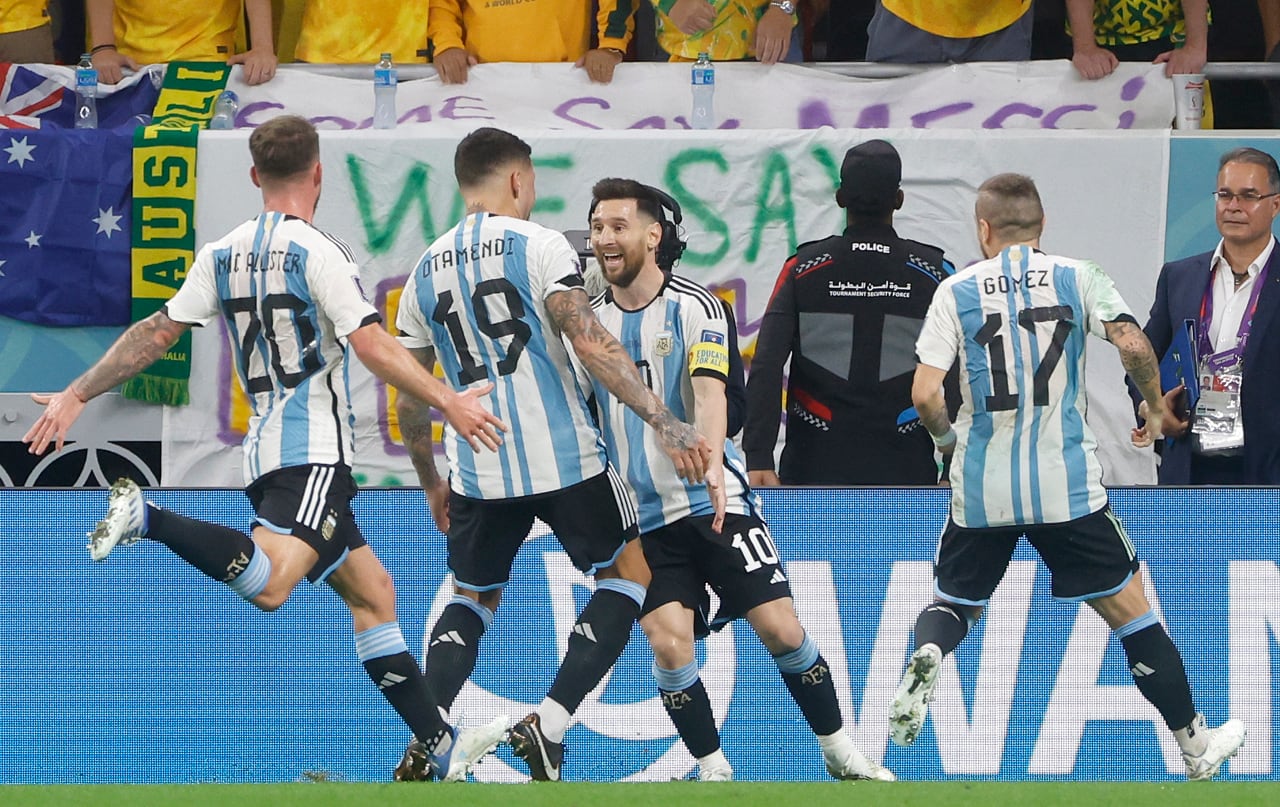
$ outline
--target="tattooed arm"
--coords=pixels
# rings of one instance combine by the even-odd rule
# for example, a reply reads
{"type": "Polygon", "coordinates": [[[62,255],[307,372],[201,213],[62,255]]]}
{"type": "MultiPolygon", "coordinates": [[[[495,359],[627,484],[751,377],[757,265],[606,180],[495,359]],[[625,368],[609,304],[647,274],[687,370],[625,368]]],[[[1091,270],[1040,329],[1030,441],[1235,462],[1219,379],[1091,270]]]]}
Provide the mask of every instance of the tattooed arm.
{"type": "Polygon", "coordinates": [[[592,310],[586,293],[580,289],[555,292],[546,298],[546,306],[551,319],[559,331],[569,340],[577,356],[589,373],[654,429],[664,450],[672,460],[680,476],[691,481],[702,481],[712,452],[709,443],[691,426],[678,419],[644,383],[631,358],[622,346],[599,321],[592,310]]]}
{"type": "MultiPolygon", "coordinates": [[[[449,496],[448,481],[440,476],[435,461],[430,406],[413,396],[398,394],[396,407],[402,440],[409,454],[430,507],[433,519],[440,530],[447,534],[449,526],[448,502],[449,496]]],[[[430,348],[412,348],[408,351],[429,373],[433,370],[435,362],[434,350],[430,348]]]]}
{"type": "Polygon", "coordinates": [[[1143,426],[1132,430],[1131,440],[1136,447],[1146,447],[1162,437],[1163,423],[1166,413],[1164,396],[1161,391],[1159,364],[1149,340],[1137,324],[1127,319],[1104,323],[1107,339],[1119,350],[1122,364],[1144,399],[1139,408],[1139,417],[1146,419],[1143,426]]]}
{"type": "Polygon", "coordinates": [[[62,391],[55,394],[31,394],[34,401],[46,405],[46,409],[23,437],[23,442],[28,443],[30,453],[40,455],[52,441],[59,452],[63,447],[67,431],[80,415],[87,401],[136,376],[161,357],[192,326],[171,320],[164,311],[159,311],[127,329],[94,365],[62,391]]]}

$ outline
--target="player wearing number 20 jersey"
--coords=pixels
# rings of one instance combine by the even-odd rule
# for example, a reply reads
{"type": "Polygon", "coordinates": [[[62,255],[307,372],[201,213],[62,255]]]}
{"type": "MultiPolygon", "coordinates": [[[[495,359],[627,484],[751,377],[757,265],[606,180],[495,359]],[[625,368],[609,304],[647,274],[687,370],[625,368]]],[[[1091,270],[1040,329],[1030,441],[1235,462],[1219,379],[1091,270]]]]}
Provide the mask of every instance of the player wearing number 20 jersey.
{"type": "Polygon", "coordinates": [[[411,348],[434,348],[448,383],[457,390],[489,379],[497,385],[489,398],[494,414],[508,422],[510,430],[497,454],[476,455],[450,428],[445,441],[452,491],[473,499],[508,499],[562,490],[602,474],[606,467],[605,450],[573,371],[567,349],[546,313],[545,299],[552,294],[583,287],[578,254],[561,233],[518,218],[474,212],[432,244],[416,265],[401,297],[396,323],[402,343],[411,348]]]}
{"type": "Polygon", "coordinates": [[[206,325],[225,316],[241,383],[250,398],[252,413],[244,443],[243,471],[246,485],[273,470],[304,465],[351,465],[354,446],[348,372],[345,363],[345,338],[359,327],[382,320],[375,308],[364,299],[352,253],[344,243],[297,217],[266,211],[201,249],[182,287],[165,306],[168,316],[178,322],[206,325]]]}
{"type": "Polygon", "coordinates": [[[1107,338],[1103,323],[1134,318],[1109,277],[1095,263],[1048,255],[1025,245],[1014,245],[944,281],[934,298],[916,347],[920,362],[944,370],[959,356],[963,404],[954,426],[958,440],[951,468],[952,518],[958,527],[975,528],[1066,522],[1094,513],[1108,504],[1095,451],[1096,440],[1086,422],[1085,343],[1088,333],[1107,338]]]}

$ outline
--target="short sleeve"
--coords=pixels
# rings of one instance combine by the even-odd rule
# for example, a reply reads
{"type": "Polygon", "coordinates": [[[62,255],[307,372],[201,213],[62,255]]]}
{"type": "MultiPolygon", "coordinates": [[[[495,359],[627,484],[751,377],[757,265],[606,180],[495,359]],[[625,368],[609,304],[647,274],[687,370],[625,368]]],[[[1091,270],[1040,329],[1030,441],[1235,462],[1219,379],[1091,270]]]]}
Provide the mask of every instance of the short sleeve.
{"type": "Polygon", "coordinates": [[[1132,311],[1116,289],[1113,280],[1094,262],[1082,262],[1077,272],[1081,299],[1087,318],[1089,332],[1102,338],[1106,338],[1105,323],[1126,319],[1136,322],[1132,311]]]}
{"type": "Polygon", "coordinates": [[[952,283],[948,281],[943,283],[938,289],[927,312],[924,323],[916,344],[916,353],[919,363],[947,371],[952,367],[959,352],[962,331],[957,313],[952,283]]]}
{"type": "Polygon", "coordinates": [[[553,293],[576,289],[583,289],[585,284],[579,255],[562,233],[545,228],[531,244],[530,257],[531,268],[536,284],[533,290],[537,293],[537,297],[544,300],[553,293]]]}
{"type": "Polygon", "coordinates": [[[398,332],[397,337],[403,346],[410,349],[429,348],[434,345],[429,324],[425,320],[423,312],[418,300],[418,287],[417,278],[421,266],[428,262],[425,256],[410,275],[399,297],[395,325],[398,332]]]}
{"type": "Polygon", "coordinates": [[[173,297],[166,302],[164,309],[168,317],[176,322],[193,325],[206,326],[221,315],[221,302],[218,295],[214,274],[214,250],[211,245],[206,245],[198,254],[184,281],[173,297]]]}
{"type": "Polygon", "coordinates": [[[381,317],[373,306],[366,299],[357,265],[335,251],[313,252],[307,261],[306,274],[308,286],[319,307],[333,323],[335,336],[339,338],[345,338],[364,325],[381,321],[381,317]]]}

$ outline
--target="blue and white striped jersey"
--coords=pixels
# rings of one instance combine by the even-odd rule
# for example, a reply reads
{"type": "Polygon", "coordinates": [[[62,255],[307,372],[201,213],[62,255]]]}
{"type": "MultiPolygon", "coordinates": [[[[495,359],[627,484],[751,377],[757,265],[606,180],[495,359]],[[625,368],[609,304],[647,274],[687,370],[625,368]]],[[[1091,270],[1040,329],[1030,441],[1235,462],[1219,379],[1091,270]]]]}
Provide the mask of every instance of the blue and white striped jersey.
{"type": "Polygon", "coordinates": [[[352,410],[344,338],[359,327],[382,319],[364,298],[352,252],[344,243],[298,218],[268,211],[201,248],[181,288],[164,307],[169,317],[178,322],[205,325],[224,316],[241,383],[249,396],[252,410],[244,443],[243,472],[246,484],[278,468],[310,464],[352,464],[354,414],[352,410]]]}
{"type": "Polygon", "coordinates": [[[951,518],[963,528],[1066,522],[1093,513],[1107,504],[1094,436],[1086,421],[1087,400],[1084,387],[1086,335],[1106,336],[1103,323],[1133,316],[1109,278],[1095,263],[1048,255],[1025,246],[1011,246],[995,257],[969,267],[943,282],[935,295],[916,347],[921,363],[947,370],[959,356],[963,402],[955,424],[958,440],[950,472],[952,493],[951,518]]]}
{"type": "MultiPolygon", "coordinates": [[[[706,373],[727,381],[728,361],[728,324],[721,301],[700,285],[674,275],[667,280],[657,297],[640,311],[625,311],[617,305],[609,291],[593,300],[593,307],[604,326],[618,339],[636,364],[645,382],[680,420],[693,421],[695,401],[691,377],[706,373]]],[[[659,445],[657,435],[635,412],[612,396],[602,383],[592,380],[611,462],[620,469],[637,496],[640,532],[649,532],[689,516],[710,516],[714,511],[705,484],[687,482],[679,477],[671,460],[659,445]]],[[[726,439],[724,448],[725,486],[728,513],[760,515],[758,500],[748,486],[745,463],[733,443],[726,439]]]]}
{"type": "Polygon", "coordinates": [[[449,427],[445,443],[452,490],[472,498],[499,500],[561,490],[605,472],[606,457],[602,440],[591,419],[584,394],[574,374],[568,352],[546,310],[547,296],[583,287],[581,268],[576,252],[561,233],[518,218],[473,213],[433,243],[416,265],[401,296],[396,323],[402,343],[411,348],[433,347],[447,383],[459,390],[490,380],[496,385],[489,397],[490,409],[510,427],[498,452],[475,451],[449,427]]]}

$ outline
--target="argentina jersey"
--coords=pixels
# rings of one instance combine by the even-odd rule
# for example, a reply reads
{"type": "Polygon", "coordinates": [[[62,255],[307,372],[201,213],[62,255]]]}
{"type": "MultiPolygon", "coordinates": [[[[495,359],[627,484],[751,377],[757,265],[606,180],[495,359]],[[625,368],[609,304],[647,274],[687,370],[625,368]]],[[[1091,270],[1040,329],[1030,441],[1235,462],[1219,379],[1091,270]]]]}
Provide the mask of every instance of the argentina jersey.
{"type": "Polygon", "coordinates": [[[489,380],[496,385],[488,398],[490,410],[510,427],[498,452],[476,452],[448,426],[445,441],[452,490],[464,496],[481,499],[513,498],[561,490],[603,473],[607,463],[603,444],[573,371],[568,352],[548,314],[544,300],[550,295],[583,287],[580,265],[575,251],[560,233],[517,218],[475,213],[435,241],[417,263],[401,296],[396,323],[402,343],[411,348],[433,347],[447,383],[457,391],[489,380]]]}
{"type": "Polygon", "coordinates": [[[354,421],[344,347],[340,341],[361,326],[381,321],[375,309],[364,298],[352,252],[343,242],[320,231],[301,219],[268,211],[201,249],[182,287],[164,307],[169,317],[177,322],[204,325],[224,316],[241,386],[248,394],[252,411],[244,441],[243,471],[246,484],[278,468],[312,464],[352,464],[354,421]]]}
{"type": "MultiPolygon", "coordinates": [[[[720,300],[697,284],[675,275],[669,277],[657,297],[640,311],[621,310],[608,292],[592,301],[602,325],[618,339],[637,366],[645,383],[681,421],[693,422],[695,403],[692,376],[705,374],[726,381],[728,370],[728,323],[720,300]]],[[[620,470],[633,489],[638,505],[640,531],[644,534],[689,516],[709,516],[715,514],[705,484],[687,482],[679,477],[670,458],[660,447],[656,433],[635,412],[612,396],[603,384],[592,381],[611,462],[620,470]]],[[[731,440],[724,440],[724,478],[728,513],[761,515],[757,499],[748,486],[744,461],[731,440]]]]}
{"type": "Polygon", "coordinates": [[[967,528],[1066,522],[1096,512],[1107,503],[1094,436],[1086,422],[1085,343],[1089,333],[1105,338],[1104,323],[1133,316],[1111,280],[1095,263],[1048,255],[1018,244],[947,279],[937,291],[916,347],[921,363],[945,370],[959,357],[963,403],[955,424],[958,440],[951,466],[952,518],[958,526],[967,528]]]}

